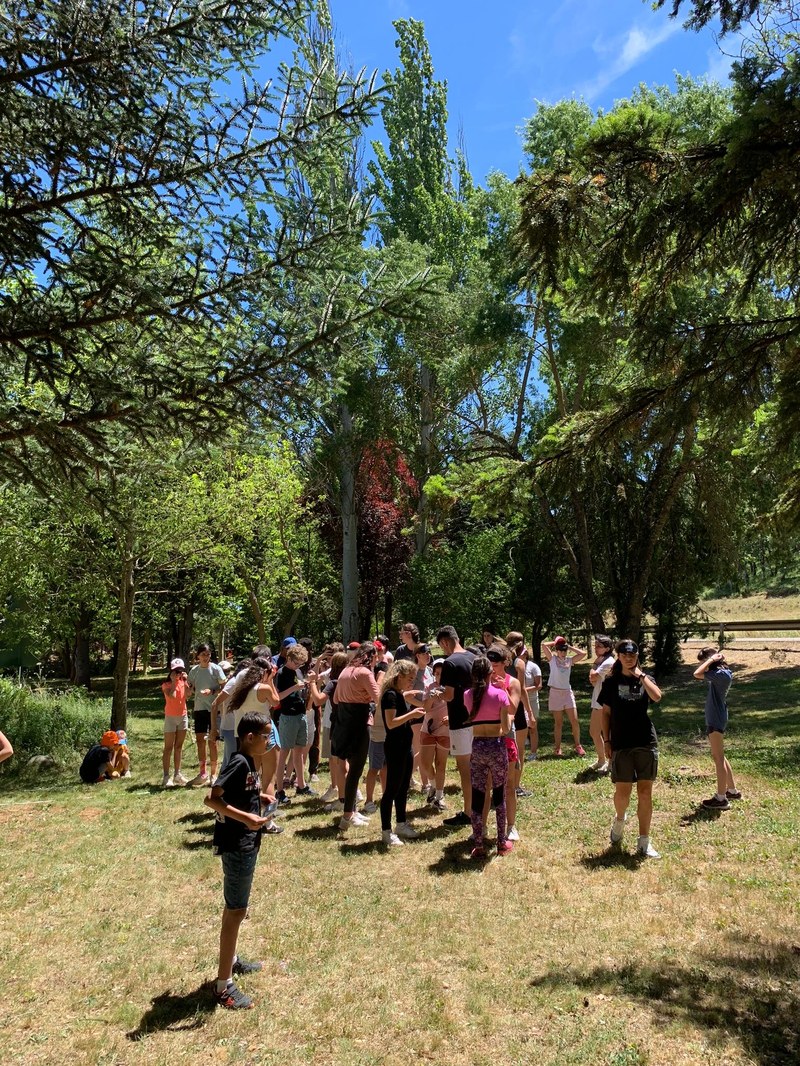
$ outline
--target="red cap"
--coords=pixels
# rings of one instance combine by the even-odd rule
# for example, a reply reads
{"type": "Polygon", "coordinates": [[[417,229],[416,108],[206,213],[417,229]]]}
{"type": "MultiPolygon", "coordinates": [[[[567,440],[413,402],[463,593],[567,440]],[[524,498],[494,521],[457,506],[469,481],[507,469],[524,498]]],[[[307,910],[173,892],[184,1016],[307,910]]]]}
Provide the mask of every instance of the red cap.
{"type": "Polygon", "coordinates": [[[355,650],[361,647],[359,641],[352,641],[347,646],[348,650],[355,650]]]}
{"type": "Polygon", "coordinates": [[[569,646],[567,640],[562,636],[557,636],[554,641],[554,646],[558,647],[563,646],[569,646]]]}
{"type": "Polygon", "coordinates": [[[384,652],[385,648],[382,642],[378,640],[374,640],[374,645],[378,652],[384,652]]]}

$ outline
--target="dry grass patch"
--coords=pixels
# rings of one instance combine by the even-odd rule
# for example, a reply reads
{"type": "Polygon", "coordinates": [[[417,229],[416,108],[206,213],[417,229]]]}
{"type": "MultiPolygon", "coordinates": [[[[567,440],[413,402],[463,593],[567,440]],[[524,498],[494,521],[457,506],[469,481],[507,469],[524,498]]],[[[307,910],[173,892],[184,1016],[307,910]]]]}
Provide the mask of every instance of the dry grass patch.
{"type": "Polygon", "coordinates": [[[90,789],[69,780],[5,795],[0,812],[5,843],[0,882],[4,905],[3,960],[18,993],[6,1014],[3,1061],[139,1066],[227,1062],[284,1066],[406,1066],[411,1060],[460,1066],[502,1063],[748,1066],[796,1063],[800,1023],[796,825],[800,816],[800,687],[795,671],[775,668],[740,677],[732,692],[731,756],[746,798],[729,813],[705,812],[698,802],[714,788],[711,762],[699,733],[704,689],[688,680],[688,666],[669,688],[656,724],[662,738],[662,774],[655,791],[654,839],[664,859],[642,863],[631,854],[636,828],[620,853],[607,848],[611,784],[593,779],[582,760],[546,758],[526,766],[524,780],[535,796],[520,801],[518,823],[523,839],[511,856],[476,867],[468,861],[467,832],[449,832],[427,809],[412,812],[423,839],[387,852],[378,842],[379,820],[343,839],[315,801],[295,802],[284,816],[285,834],[264,841],[241,953],[266,959],[266,971],[246,983],[259,1002],[255,1011],[239,1014],[213,1010],[207,986],[215,967],[221,893],[220,868],[209,847],[211,822],[198,791],[158,789],[159,719],[143,717],[130,723],[135,778],[90,789]]]}

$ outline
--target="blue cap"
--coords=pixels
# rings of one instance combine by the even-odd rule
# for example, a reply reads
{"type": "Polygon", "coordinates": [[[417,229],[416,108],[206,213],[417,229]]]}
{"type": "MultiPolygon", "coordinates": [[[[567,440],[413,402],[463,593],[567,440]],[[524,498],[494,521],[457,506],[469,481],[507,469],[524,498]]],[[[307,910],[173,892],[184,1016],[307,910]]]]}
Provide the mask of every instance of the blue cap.
{"type": "Polygon", "coordinates": [[[283,639],[281,643],[281,647],[284,648],[288,647],[297,643],[296,638],[289,636],[283,639]]]}

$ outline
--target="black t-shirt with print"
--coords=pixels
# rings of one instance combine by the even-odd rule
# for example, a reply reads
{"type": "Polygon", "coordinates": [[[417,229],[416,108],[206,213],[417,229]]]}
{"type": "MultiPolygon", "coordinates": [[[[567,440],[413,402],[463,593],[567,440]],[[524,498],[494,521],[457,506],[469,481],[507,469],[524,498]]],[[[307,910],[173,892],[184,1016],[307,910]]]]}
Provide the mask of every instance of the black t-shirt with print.
{"type": "Polygon", "coordinates": [[[603,681],[598,700],[601,706],[609,706],[611,711],[610,738],[611,748],[615,751],[638,747],[657,748],[657,734],[648,713],[650,698],[643,686],[641,679],[631,676],[612,674],[603,681]]]}
{"type": "MultiPolygon", "coordinates": [[[[225,768],[218,776],[215,787],[222,788],[222,799],[229,805],[239,810],[258,815],[260,811],[260,778],[251,757],[241,752],[237,752],[233,755],[225,768]]],[[[240,821],[217,814],[214,830],[213,843],[214,853],[252,851],[259,848],[261,839],[261,830],[252,831],[240,821]]]]}
{"type": "Polygon", "coordinates": [[[446,658],[442,666],[440,684],[444,687],[452,687],[454,691],[454,698],[447,703],[449,728],[451,732],[455,729],[463,728],[467,725],[468,713],[464,705],[464,692],[470,688],[472,683],[471,672],[475,657],[470,651],[455,652],[446,658]]]}
{"type": "Polygon", "coordinates": [[[295,716],[306,713],[305,698],[302,690],[298,690],[286,696],[281,696],[282,691],[288,689],[302,681],[295,670],[284,664],[278,672],[275,685],[280,697],[280,715],[295,716]]]}

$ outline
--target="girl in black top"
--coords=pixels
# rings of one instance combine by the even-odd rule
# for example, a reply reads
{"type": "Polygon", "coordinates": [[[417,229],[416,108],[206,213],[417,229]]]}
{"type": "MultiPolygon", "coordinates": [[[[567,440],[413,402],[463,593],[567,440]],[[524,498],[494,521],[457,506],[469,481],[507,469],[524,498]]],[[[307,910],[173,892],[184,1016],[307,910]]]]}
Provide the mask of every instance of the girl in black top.
{"type": "Polygon", "coordinates": [[[662,694],[652,677],[644,672],[639,665],[638,646],[631,640],[622,640],[616,646],[618,659],[601,688],[598,700],[602,708],[602,733],[605,740],[605,755],[611,762],[611,778],[615,785],[614,803],[616,815],[611,828],[610,842],[615,845],[621,842],[634,781],[637,787],[637,812],[639,827],[637,854],[644,857],[659,858],[659,853],[651,846],[649,833],[652,817],[652,791],[658,768],[658,752],[656,732],[648,713],[650,702],[660,702],[662,694]]]}
{"type": "Polygon", "coordinates": [[[413,735],[411,723],[421,720],[425,713],[422,707],[407,708],[404,695],[424,698],[424,694],[410,689],[418,672],[414,659],[395,661],[383,676],[376,714],[382,714],[386,730],[384,749],[387,773],[385,786],[380,805],[383,844],[400,845],[404,839],[414,839],[419,835],[406,821],[407,798],[413,765],[413,735]],[[391,816],[394,804],[396,819],[395,833],[391,827],[391,816]]]}

